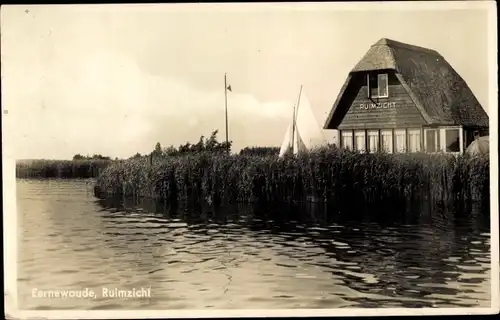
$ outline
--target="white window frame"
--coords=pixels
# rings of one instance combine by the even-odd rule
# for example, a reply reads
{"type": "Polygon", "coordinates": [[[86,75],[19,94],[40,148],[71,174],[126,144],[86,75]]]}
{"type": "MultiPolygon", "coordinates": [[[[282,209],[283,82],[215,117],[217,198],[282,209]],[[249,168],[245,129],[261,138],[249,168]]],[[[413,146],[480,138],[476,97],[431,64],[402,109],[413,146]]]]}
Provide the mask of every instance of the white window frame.
{"type": "Polygon", "coordinates": [[[393,130],[391,129],[384,129],[380,131],[380,147],[383,152],[389,153],[393,153],[394,151],[394,139],[393,130]],[[384,136],[389,136],[390,138],[389,150],[386,150],[385,146],[383,144],[384,136]]]}
{"type": "Polygon", "coordinates": [[[355,130],[354,133],[354,143],[353,147],[355,151],[362,153],[366,152],[367,147],[366,144],[366,135],[365,130],[355,130]],[[358,150],[357,143],[357,137],[359,137],[362,136],[363,138],[363,147],[365,148],[359,149],[358,150]]]}
{"type": "Polygon", "coordinates": [[[440,132],[440,150],[445,153],[454,154],[459,154],[464,152],[464,145],[463,130],[462,126],[446,126],[448,127],[443,127],[439,128],[440,132]],[[446,131],[448,131],[449,130],[458,130],[459,132],[459,151],[455,152],[450,152],[446,151],[446,131]]]}
{"type": "Polygon", "coordinates": [[[342,148],[345,149],[354,150],[353,133],[351,130],[342,130],[341,133],[341,138],[342,148]],[[346,148],[345,142],[345,138],[350,138],[350,148],[346,148]]]}
{"type": "Polygon", "coordinates": [[[394,140],[395,148],[394,152],[397,153],[405,153],[407,150],[407,138],[406,129],[395,129],[394,132],[394,140]],[[402,133],[404,137],[403,140],[404,143],[403,150],[400,150],[397,144],[397,136],[402,133]]]}
{"type": "Polygon", "coordinates": [[[447,127],[429,128],[424,129],[424,148],[425,152],[432,153],[436,153],[441,152],[451,154],[459,154],[464,152],[464,132],[462,126],[445,126],[447,127]],[[446,152],[446,130],[459,130],[459,143],[460,151],[456,152],[446,152]],[[433,152],[427,152],[427,131],[435,131],[435,142],[438,146],[437,151],[433,152]],[[438,134],[439,131],[439,136],[438,134]]]}
{"type": "Polygon", "coordinates": [[[417,128],[411,128],[413,129],[408,129],[408,146],[407,148],[409,152],[421,152],[421,129],[417,128]],[[417,150],[411,150],[411,136],[415,134],[418,135],[419,139],[417,141],[417,147],[416,145],[417,150]]]}
{"type": "Polygon", "coordinates": [[[389,96],[389,77],[388,73],[379,73],[376,78],[377,80],[377,94],[375,95],[371,95],[370,78],[371,74],[369,72],[367,75],[367,92],[368,98],[388,98],[389,96]],[[384,76],[386,80],[385,84],[386,94],[384,95],[380,95],[380,78],[384,76]]]}
{"type": "Polygon", "coordinates": [[[380,141],[379,130],[367,130],[367,136],[368,144],[369,145],[365,146],[369,153],[375,153],[379,152],[380,141]],[[376,150],[372,150],[371,146],[370,137],[375,137],[376,141],[376,142],[375,146],[376,150]]]}

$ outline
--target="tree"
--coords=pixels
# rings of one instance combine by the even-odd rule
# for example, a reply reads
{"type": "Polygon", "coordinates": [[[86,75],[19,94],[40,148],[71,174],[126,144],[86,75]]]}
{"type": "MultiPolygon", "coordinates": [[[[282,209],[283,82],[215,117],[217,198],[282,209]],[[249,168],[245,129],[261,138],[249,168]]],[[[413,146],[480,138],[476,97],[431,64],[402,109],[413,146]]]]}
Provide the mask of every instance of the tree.
{"type": "Polygon", "coordinates": [[[160,142],[157,142],[157,143],[153,152],[154,157],[155,156],[159,156],[163,154],[162,148],[160,142]]]}
{"type": "Polygon", "coordinates": [[[91,157],[89,157],[89,159],[96,160],[111,160],[111,158],[107,156],[104,156],[100,154],[95,154],[91,157]]]}
{"type": "Polygon", "coordinates": [[[210,138],[207,139],[205,143],[205,147],[207,151],[212,151],[216,150],[216,149],[219,144],[219,143],[216,136],[217,136],[218,130],[214,130],[216,131],[213,131],[210,137],[210,138]]]}
{"type": "MultiPolygon", "coordinates": [[[[202,134],[197,143],[193,143],[187,142],[178,146],[177,148],[172,145],[164,149],[162,149],[160,142],[157,142],[153,151],[147,155],[151,157],[151,159],[156,156],[178,156],[187,154],[204,152],[217,153],[230,152],[232,144],[232,141],[220,143],[217,139],[218,130],[214,130],[209,138],[205,138],[202,134]]],[[[138,157],[141,155],[137,153],[134,157],[138,157]]]]}
{"type": "Polygon", "coordinates": [[[161,152],[162,150],[160,142],[157,142],[156,146],[155,147],[155,151],[157,152],[161,152]]]}
{"type": "Polygon", "coordinates": [[[100,155],[102,154],[94,154],[93,156],[89,156],[89,155],[84,156],[80,154],[76,154],[73,158],[73,160],[111,160],[111,157],[100,155]]]}
{"type": "Polygon", "coordinates": [[[168,147],[163,151],[165,155],[169,156],[173,156],[178,154],[178,150],[172,145],[168,147]]]}

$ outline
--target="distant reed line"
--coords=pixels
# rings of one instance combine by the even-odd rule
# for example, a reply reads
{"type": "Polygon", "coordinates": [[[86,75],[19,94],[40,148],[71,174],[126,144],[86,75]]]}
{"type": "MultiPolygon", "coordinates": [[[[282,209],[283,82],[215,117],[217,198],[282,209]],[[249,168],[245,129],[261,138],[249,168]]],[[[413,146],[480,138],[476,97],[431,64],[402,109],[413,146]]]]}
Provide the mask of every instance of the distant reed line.
{"type": "Polygon", "coordinates": [[[18,161],[16,164],[16,178],[50,178],[73,179],[97,178],[102,171],[114,161],[110,160],[105,160],[84,159],[80,160],[40,160],[18,161]]]}
{"type": "Polygon", "coordinates": [[[111,163],[96,180],[95,195],[102,198],[114,196],[161,199],[168,203],[182,202],[219,204],[260,202],[264,203],[316,201],[348,206],[354,203],[374,204],[382,202],[397,203],[412,201],[452,201],[462,203],[473,201],[489,202],[489,160],[488,156],[480,157],[456,156],[441,154],[363,154],[329,147],[298,155],[279,158],[275,155],[262,156],[250,155],[229,155],[222,153],[199,153],[173,157],[160,157],[153,160],[143,158],[111,163]]]}

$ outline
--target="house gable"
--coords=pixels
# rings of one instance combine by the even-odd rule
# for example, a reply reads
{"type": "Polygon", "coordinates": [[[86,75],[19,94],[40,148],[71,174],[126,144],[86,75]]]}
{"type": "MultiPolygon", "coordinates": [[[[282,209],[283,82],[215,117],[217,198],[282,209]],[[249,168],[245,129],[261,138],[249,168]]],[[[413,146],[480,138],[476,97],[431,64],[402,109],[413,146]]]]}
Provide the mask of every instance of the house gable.
{"type": "Polygon", "coordinates": [[[394,70],[372,71],[371,74],[375,76],[379,73],[387,73],[389,94],[387,98],[370,98],[368,94],[367,76],[367,72],[352,73],[345,89],[341,94],[335,115],[330,126],[336,127],[341,130],[348,129],[392,128],[405,127],[421,127],[427,123],[409,94],[399,80],[394,70]]]}
{"type": "MultiPolygon", "coordinates": [[[[407,94],[405,98],[410,100],[428,125],[461,125],[465,127],[478,127],[485,128],[489,127],[489,118],[466,83],[446,60],[436,51],[383,38],[373,45],[353,69],[343,86],[324,125],[324,129],[337,129],[343,121],[349,122],[358,117],[358,121],[363,121],[364,117],[349,108],[361,103],[360,99],[368,97],[357,96],[360,90],[359,78],[368,72],[377,72],[381,70],[392,70],[399,81],[407,94]]],[[[389,119],[398,126],[402,120],[402,125],[415,123],[409,118],[416,117],[415,111],[408,108],[407,121],[401,116],[406,110],[392,111],[396,115],[389,119]]],[[[376,124],[379,113],[370,113],[375,115],[374,120],[376,124]]],[[[370,100],[370,105],[378,102],[370,100]]]]}

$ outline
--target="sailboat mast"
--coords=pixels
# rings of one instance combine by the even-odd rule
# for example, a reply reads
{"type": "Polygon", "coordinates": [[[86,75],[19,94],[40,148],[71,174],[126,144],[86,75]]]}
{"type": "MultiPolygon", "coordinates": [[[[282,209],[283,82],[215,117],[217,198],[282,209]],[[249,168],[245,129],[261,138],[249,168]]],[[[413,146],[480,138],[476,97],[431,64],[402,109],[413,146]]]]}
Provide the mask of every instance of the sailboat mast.
{"type": "Polygon", "coordinates": [[[228,119],[227,100],[227,75],[225,72],[224,78],[225,96],[225,131],[226,137],[225,135],[226,140],[226,144],[228,153],[229,153],[230,147],[229,149],[228,132],[228,119]]]}
{"type": "Polygon", "coordinates": [[[292,132],[292,151],[293,153],[295,139],[296,125],[296,118],[298,113],[298,109],[300,102],[300,100],[302,89],[303,86],[301,85],[300,89],[297,103],[294,107],[293,117],[292,132]]]}

